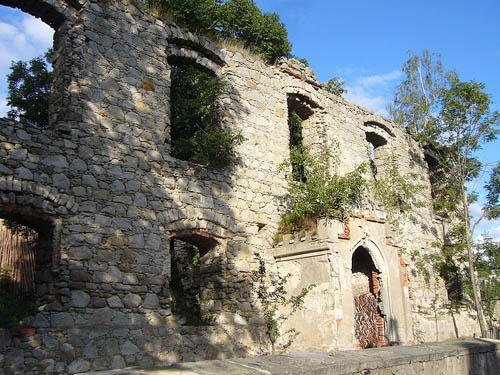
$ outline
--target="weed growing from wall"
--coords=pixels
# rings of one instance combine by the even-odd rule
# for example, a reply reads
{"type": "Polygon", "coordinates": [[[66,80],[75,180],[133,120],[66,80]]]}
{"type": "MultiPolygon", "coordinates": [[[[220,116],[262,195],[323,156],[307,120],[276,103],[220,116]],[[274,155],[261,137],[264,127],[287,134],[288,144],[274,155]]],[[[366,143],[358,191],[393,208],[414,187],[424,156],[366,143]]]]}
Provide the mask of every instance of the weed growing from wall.
{"type": "Polygon", "coordinates": [[[254,282],[253,289],[261,306],[263,317],[265,322],[266,336],[271,346],[272,353],[274,354],[278,339],[287,337],[288,341],[283,347],[288,347],[292,342],[297,333],[294,327],[282,332],[283,324],[297,311],[302,310],[304,303],[304,299],[315,286],[314,283],[303,289],[298,295],[292,296],[287,296],[286,286],[291,273],[284,276],[277,274],[272,274],[267,271],[264,259],[257,253],[254,254],[258,262],[258,269],[252,272],[252,278],[254,282]]]}

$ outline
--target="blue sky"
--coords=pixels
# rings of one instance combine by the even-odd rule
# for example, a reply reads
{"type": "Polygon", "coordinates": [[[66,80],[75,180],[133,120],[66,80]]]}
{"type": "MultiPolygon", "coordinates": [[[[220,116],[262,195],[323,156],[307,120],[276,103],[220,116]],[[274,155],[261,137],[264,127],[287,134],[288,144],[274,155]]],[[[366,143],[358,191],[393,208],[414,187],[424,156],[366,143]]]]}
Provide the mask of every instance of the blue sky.
{"type": "MultiPolygon", "coordinates": [[[[462,80],[476,80],[486,84],[486,91],[492,95],[493,109],[500,110],[500,0],[437,0],[404,1],[387,0],[381,1],[363,0],[256,0],[257,5],[264,11],[278,13],[288,30],[289,38],[293,45],[293,53],[308,60],[320,82],[325,82],[335,75],[345,80],[348,91],[346,99],[383,115],[387,104],[391,101],[395,87],[401,79],[400,69],[405,60],[407,50],[418,52],[424,49],[441,53],[445,70],[455,68],[462,80]]],[[[26,60],[42,54],[52,43],[52,30],[41,22],[23,13],[0,5],[0,116],[6,115],[6,75],[12,60],[26,60]]],[[[492,162],[500,160],[500,140],[486,146],[479,155],[482,160],[492,162]]],[[[480,231],[489,230],[496,238],[500,238],[500,221],[482,223],[480,231]]],[[[476,204],[471,210],[477,214],[481,208],[476,204]]]]}

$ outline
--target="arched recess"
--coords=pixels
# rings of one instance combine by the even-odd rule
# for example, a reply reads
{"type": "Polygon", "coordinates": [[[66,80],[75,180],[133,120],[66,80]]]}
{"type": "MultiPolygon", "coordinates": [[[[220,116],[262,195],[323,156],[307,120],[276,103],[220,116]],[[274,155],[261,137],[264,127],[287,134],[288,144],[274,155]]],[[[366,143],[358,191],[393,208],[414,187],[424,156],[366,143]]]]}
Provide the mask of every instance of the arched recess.
{"type": "MultiPolygon", "coordinates": [[[[54,303],[59,297],[55,291],[55,286],[58,282],[59,250],[62,221],[59,217],[48,213],[39,207],[33,205],[33,196],[18,196],[18,203],[5,203],[0,203],[0,260],[1,278],[0,287],[4,302],[9,309],[8,315],[15,317],[19,320],[27,316],[36,314],[38,307],[54,303]]],[[[1,313],[0,323],[5,327],[15,323],[1,313]]],[[[36,198],[42,207],[48,204],[42,197],[36,198]]]]}
{"type": "Polygon", "coordinates": [[[222,250],[225,246],[225,241],[209,233],[196,230],[186,229],[169,233],[170,243],[169,249],[170,255],[170,269],[169,292],[172,312],[181,324],[189,326],[205,326],[210,324],[214,318],[217,301],[223,300],[224,273],[225,267],[225,257],[222,250]]]}
{"type": "MultiPolygon", "coordinates": [[[[375,341],[367,339],[363,343],[359,343],[363,348],[385,345],[393,341],[391,298],[389,289],[390,279],[386,259],[381,249],[373,239],[366,238],[357,242],[352,249],[350,260],[350,267],[352,274],[352,285],[353,289],[354,303],[362,304],[365,303],[368,309],[370,304],[376,303],[372,318],[374,319],[372,327],[374,331],[372,333],[376,335],[375,341]],[[364,295],[367,297],[358,297],[364,295]]],[[[354,320],[362,321],[368,318],[364,316],[356,316],[354,320]]],[[[361,307],[355,306],[354,311],[358,310],[361,314],[361,307]]],[[[359,341],[360,337],[355,332],[356,337],[359,341]]]]}
{"type": "Polygon", "coordinates": [[[67,89],[70,84],[70,75],[67,68],[75,65],[74,60],[82,61],[80,59],[76,59],[71,55],[72,46],[71,39],[72,37],[70,28],[73,26],[83,7],[81,3],[84,0],[0,0],[0,5],[18,9],[30,15],[40,19],[52,28],[55,32],[53,39],[53,49],[54,53],[52,62],[53,78],[49,100],[49,115],[48,121],[49,127],[57,127],[63,132],[68,132],[68,124],[60,126],[54,124],[72,115],[68,108],[69,91],[67,89]]]}

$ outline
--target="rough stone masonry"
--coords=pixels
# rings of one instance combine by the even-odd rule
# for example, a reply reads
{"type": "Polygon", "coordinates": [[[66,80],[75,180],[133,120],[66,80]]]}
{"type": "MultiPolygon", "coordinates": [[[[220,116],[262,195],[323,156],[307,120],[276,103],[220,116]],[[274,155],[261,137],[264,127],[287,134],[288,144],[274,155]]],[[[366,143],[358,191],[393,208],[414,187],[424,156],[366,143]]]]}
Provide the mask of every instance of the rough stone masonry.
{"type": "Polygon", "coordinates": [[[433,216],[427,163],[422,147],[404,130],[385,119],[323,90],[310,69],[291,59],[271,66],[246,53],[215,44],[152,15],[130,0],[0,0],[0,4],[18,8],[40,18],[54,28],[54,80],[51,94],[49,127],[43,130],[27,123],[0,119],[0,218],[33,225],[51,246],[37,266],[36,314],[23,320],[28,330],[0,331],[0,367],[6,373],[73,373],[138,365],[144,367],[205,359],[216,359],[265,353],[268,349],[259,308],[252,291],[250,273],[257,265],[253,253],[262,254],[272,272],[292,273],[289,285],[291,293],[313,283],[317,285],[306,298],[304,309],[286,323],[298,331],[291,350],[337,350],[363,346],[360,334],[355,328],[355,296],[370,291],[377,298],[376,317],[378,339],[382,345],[408,344],[470,335],[478,329],[475,317],[465,310],[449,313],[445,306],[448,301],[444,282],[434,272],[426,281],[408,254],[418,250],[423,256],[436,251],[431,244],[443,235],[442,223],[433,216]],[[382,172],[389,156],[395,159],[402,173],[416,172],[425,188],[420,194],[426,206],[414,209],[396,230],[388,221],[385,208],[371,199],[345,222],[319,222],[316,231],[283,238],[278,244],[273,241],[284,207],[280,198],[286,191],[286,179],[277,167],[289,156],[288,110],[291,104],[307,113],[303,120],[304,144],[312,149],[328,147],[339,157],[341,174],[364,162],[373,163],[382,172]],[[224,128],[240,132],[246,140],[236,148],[237,162],[232,168],[210,169],[170,156],[170,59],[184,58],[224,78],[229,86],[224,98],[224,128]],[[200,263],[195,267],[185,264],[194,248],[200,249],[200,263]],[[198,305],[183,303],[182,293],[197,299],[198,305]]]}

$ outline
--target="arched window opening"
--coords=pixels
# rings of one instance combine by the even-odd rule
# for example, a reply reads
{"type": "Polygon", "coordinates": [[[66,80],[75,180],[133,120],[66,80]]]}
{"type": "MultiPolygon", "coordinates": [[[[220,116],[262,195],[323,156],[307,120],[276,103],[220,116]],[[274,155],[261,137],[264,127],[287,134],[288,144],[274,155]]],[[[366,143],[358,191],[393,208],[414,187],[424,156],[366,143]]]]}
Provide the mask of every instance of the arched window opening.
{"type": "Polygon", "coordinates": [[[380,346],[385,343],[384,328],[384,318],[382,312],[381,305],[382,301],[381,296],[381,282],[380,273],[376,267],[367,249],[360,247],[354,253],[352,259],[352,289],[354,298],[355,312],[355,336],[358,343],[361,348],[367,348],[380,346]]]}
{"type": "Polygon", "coordinates": [[[5,103],[5,106],[0,106],[0,117],[6,116],[17,121],[26,120],[38,127],[47,127],[49,122],[49,100],[52,83],[52,65],[54,54],[52,49],[54,29],[60,27],[64,20],[61,15],[45,3],[41,3],[36,6],[32,3],[26,2],[20,2],[20,8],[42,18],[47,24],[39,19],[15,9],[0,6],[0,22],[4,25],[3,30],[4,38],[0,41],[8,52],[4,61],[0,63],[0,103],[5,103]]]}
{"type": "Polygon", "coordinates": [[[173,157],[211,167],[226,167],[234,163],[236,158],[233,147],[243,141],[241,134],[232,134],[222,127],[223,110],[222,98],[226,91],[226,81],[204,66],[197,64],[193,59],[173,56],[168,59],[171,68],[170,113],[170,123],[171,127],[170,138],[171,153],[173,157]]]}
{"type": "Polygon", "coordinates": [[[210,324],[213,319],[213,311],[214,291],[217,287],[217,275],[220,270],[218,263],[219,257],[215,256],[214,251],[218,243],[215,239],[195,233],[177,234],[170,241],[171,267],[170,288],[172,303],[172,311],[182,324],[190,326],[201,326],[210,324]]]}
{"type": "Polygon", "coordinates": [[[288,115],[289,141],[290,156],[292,167],[293,180],[305,182],[306,180],[303,163],[301,163],[305,150],[306,145],[304,139],[303,129],[310,117],[314,114],[314,110],[317,106],[306,97],[299,94],[290,94],[287,97],[288,115]]]}
{"type": "Polygon", "coordinates": [[[17,215],[4,215],[0,220],[0,327],[11,327],[27,316],[35,314],[37,307],[51,301],[53,278],[52,266],[54,237],[54,230],[51,222],[37,217],[24,217],[17,215]]]}
{"type": "Polygon", "coordinates": [[[383,160],[387,157],[386,152],[383,146],[387,145],[387,140],[380,135],[374,132],[366,132],[365,136],[369,146],[370,161],[370,165],[374,179],[378,178],[377,177],[379,167],[383,164],[383,160]]]}

